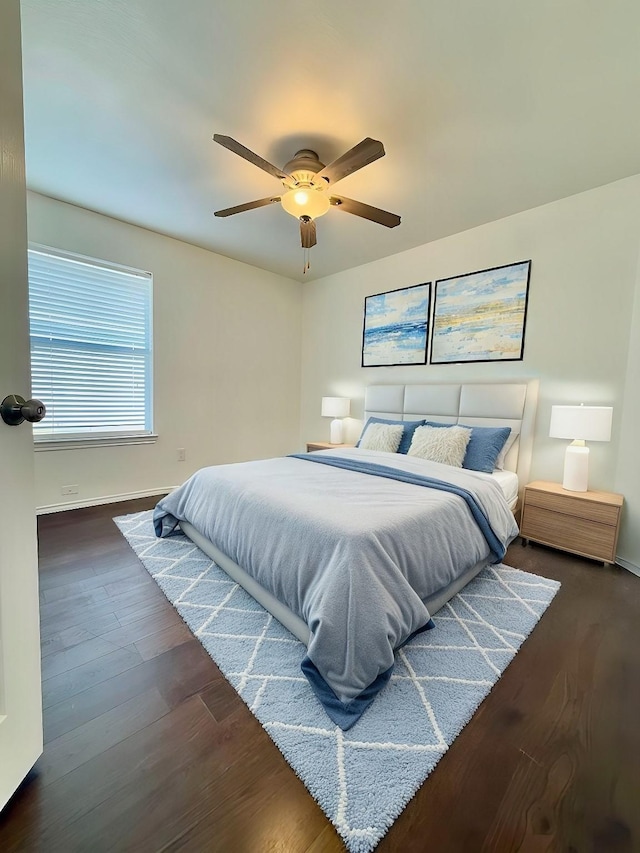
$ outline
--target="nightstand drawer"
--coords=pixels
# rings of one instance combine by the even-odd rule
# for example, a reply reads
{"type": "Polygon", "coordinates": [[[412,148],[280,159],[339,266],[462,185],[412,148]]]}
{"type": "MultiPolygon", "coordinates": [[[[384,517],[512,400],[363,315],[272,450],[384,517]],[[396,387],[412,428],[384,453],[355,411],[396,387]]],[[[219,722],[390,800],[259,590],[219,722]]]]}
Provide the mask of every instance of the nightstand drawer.
{"type": "Polygon", "coordinates": [[[570,516],[577,520],[582,518],[616,527],[618,522],[619,508],[615,506],[579,498],[570,497],[565,494],[561,495],[526,488],[526,504],[570,516]]]}
{"type": "Polygon", "coordinates": [[[561,499],[558,509],[544,509],[531,503],[532,492],[528,492],[524,509],[521,531],[521,536],[525,539],[529,539],[612,563],[615,558],[614,552],[617,530],[615,524],[601,523],[578,517],[566,515],[563,510],[566,509],[565,498],[561,499]]]}

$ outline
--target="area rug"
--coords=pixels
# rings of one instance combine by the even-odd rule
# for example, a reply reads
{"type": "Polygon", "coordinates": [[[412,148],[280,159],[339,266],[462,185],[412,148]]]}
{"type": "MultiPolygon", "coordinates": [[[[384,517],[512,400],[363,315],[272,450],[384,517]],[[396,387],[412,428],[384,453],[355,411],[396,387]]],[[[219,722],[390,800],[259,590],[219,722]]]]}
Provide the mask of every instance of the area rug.
{"type": "Polygon", "coordinates": [[[501,565],[486,568],[433,617],[437,628],[419,635],[396,654],[396,666],[390,682],[352,729],[345,733],[328,719],[299,668],[307,649],[183,534],[166,539],[155,538],[151,510],[114,519],[121,532],[174,607],[254,714],[335,827],[351,853],[366,853],[374,849],[492,688],[548,606],[561,585],[557,582],[501,565]]]}

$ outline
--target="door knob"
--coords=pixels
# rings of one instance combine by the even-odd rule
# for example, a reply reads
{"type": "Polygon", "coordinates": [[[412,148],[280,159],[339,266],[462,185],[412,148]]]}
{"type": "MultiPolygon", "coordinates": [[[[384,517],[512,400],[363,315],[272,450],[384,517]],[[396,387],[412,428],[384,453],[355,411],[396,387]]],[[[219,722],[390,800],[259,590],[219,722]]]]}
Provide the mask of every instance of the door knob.
{"type": "Polygon", "coordinates": [[[36,422],[40,421],[45,417],[46,411],[46,407],[41,401],[34,399],[26,401],[20,395],[9,395],[4,399],[0,405],[0,415],[7,425],[20,425],[23,421],[36,422]]]}

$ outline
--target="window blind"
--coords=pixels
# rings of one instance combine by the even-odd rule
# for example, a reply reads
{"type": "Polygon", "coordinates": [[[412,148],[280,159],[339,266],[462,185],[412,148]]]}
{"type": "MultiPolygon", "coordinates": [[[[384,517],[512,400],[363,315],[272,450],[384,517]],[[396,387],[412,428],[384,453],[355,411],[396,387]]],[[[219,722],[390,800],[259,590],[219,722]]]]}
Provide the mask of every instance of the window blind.
{"type": "Polygon", "coordinates": [[[33,248],[28,253],[32,394],[46,404],[47,414],[44,420],[34,425],[35,440],[147,434],[152,430],[152,379],[151,312],[152,278],[150,273],[119,268],[100,261],[33,248]]]}

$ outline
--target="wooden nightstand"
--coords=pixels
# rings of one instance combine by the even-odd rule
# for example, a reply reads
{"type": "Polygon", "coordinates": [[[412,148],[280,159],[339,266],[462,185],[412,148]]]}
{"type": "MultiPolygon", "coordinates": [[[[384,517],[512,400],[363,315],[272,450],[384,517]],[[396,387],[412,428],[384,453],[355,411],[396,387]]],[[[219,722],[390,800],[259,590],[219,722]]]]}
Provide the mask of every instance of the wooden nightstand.
{"type": "Polygon", "coordinates": [[[614,563],[615,559],[623,495],[601,491],[574,492],[563,489],[559,484],[537,480],[525,486],[520,534],[524,544],[530,540],[606,563],[614,563]]]}
{"type": "Polygon", "coordinates": [[[347,447],[352,447],[355,445],[349,444],[333,444],[329,442],[307,442],[306,446],[307,452],[347,447]]]}

